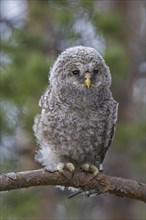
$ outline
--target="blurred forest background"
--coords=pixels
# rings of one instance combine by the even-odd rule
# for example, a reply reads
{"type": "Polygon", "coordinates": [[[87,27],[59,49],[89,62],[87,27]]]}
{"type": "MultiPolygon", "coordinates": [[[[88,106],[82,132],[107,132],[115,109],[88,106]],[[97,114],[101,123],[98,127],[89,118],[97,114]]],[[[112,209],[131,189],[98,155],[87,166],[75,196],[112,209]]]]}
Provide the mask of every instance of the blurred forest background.
{"type": "MultiPolygon", "coordinates": [[[[38,147],[35,142],[32,128],[34,116],[41,111],[38,106],[38,102],[48,83],[48,74],[50,67],[60,52],[66,48],[71,46],[80,45],[90,46],[96,48],[104,57],[111,70],[113,80],[111,89],[114,97],[119,103],[119,114],[117,127],[114,141],[105,159],[104,165],[105,173],[139,181],[145,181],[145,159],[146,131],[145,126],[146,80],[146,6],[145,1],[140,0],[52,0],[0,0],[1,50],[0,54],[1,74],[1,112],[0,116],[1,120],[1,173],[36,169],[40,167],[34,160],[34,154],[38,147]]],[[[70,194],[67,190],[61,191],[54,187],[47,186],[43,187],[37,187],[6,192],[1,194],[1,220],[31,219],[44,220],[79,220],[83,219],[96,220],[145,220],[145,207],[143,203],[137,201],[121,198],[117,198],[111,195],[99,195],[98,197],[86,198],[78,196],[70,200],[67,199],[70,194]]]]}

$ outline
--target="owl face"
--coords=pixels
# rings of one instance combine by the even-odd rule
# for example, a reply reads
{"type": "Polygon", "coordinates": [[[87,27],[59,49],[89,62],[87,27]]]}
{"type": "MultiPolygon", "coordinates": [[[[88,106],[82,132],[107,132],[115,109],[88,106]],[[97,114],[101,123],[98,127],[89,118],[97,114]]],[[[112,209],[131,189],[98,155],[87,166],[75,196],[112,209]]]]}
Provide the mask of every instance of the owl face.
{"type": "Polygon", "coordinates": [[[52,86],[56,85],[57,86],[66,86],[70,85],[72,88],[86,90],[94,89],[101,88],[106,86],[109,87],[111,83],[111,77],[109,69],[101,56],[95,49],[88,47],[79,46],[71,48],[70,48],[65,51],[60,55],[52,68],[50,75],[50,82],[52,86]]]}

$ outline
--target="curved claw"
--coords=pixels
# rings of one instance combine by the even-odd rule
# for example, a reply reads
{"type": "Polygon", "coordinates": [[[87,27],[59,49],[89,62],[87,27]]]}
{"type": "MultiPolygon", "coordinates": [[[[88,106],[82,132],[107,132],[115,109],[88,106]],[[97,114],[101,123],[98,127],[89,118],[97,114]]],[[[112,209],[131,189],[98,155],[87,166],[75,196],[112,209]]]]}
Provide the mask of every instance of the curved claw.
{"type": "Polygon", "coordinates": [[[65,164],[61,162],[57,165],[57,170],[61,173],[65,172],[64,171],[65,164]]]}
{"type": "Polygon", "coordinates": [[[99,173],[99,169],[96,167],[92,165],[91,164],[90,169],[94,176],[95,176],[99,173]]]}
{"type": "Polygon", "coordinates": [[[69,171],[74,172],[75,171],[75,167],[73,163],[67,162],[69,163],[66,163],[65,167],[66,165],[66,167],[69,171]]]}
{"type": "Polygon", "coordinates": [[[57,170],[61,173],[65,172],[64,171],[64,168],[68,169],[70,172],[74,172],[75,171],[75,167],[74,164],[73,164],[69,162],[65,164],[61,162],[57,165],[57,170]]]}
{"type": "Polygon", "coordinates": [[[82,170],[88,172],[92,172],[95,177],[99,172],[99,169],[93,165],[91,165],[87,163],[86,163],[81,166],[82,170]]]}
{"type": "Polygon", "coordinates": [[[81,167],[84,171],[88,172],[86,171],[89,171],[90,167],[91,166],[87,163],[83,164],[81,167]]]}

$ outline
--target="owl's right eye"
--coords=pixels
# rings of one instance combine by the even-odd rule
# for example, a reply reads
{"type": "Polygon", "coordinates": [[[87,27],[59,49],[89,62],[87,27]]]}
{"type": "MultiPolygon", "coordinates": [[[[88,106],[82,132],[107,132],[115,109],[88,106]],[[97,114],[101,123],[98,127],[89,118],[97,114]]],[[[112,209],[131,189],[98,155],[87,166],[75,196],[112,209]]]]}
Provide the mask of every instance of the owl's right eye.
{"type": "Polygon", "coordinates": [[[80,71],[79,70],[75,70],[71,72],[75,75],[79,75],[80,73],[80,71]]]}

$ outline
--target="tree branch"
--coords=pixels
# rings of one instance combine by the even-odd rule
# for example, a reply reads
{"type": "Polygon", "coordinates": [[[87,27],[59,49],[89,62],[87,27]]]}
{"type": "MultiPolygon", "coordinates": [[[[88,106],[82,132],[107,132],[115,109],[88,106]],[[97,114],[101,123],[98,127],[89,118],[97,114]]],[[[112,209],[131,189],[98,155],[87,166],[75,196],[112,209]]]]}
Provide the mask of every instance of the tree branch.
{"type": "Polygon", "coordinates": [[[109,176],[103,173],[99,173],[96,177],[93,177],[93,174],[77,171],[73,174],[67,170],[62,174],[57,171],[55,172],[48,172],[43,169],[38,169],[40,170],[32,170],[23,172],[2,174],[0,177],[0,191],[5,191],[17,189],[31,187],[29,186],[51,185],[59,185],[67,187],[74,187],[83,190],[97,190],[97,192],[104,193],[114,194],[117,196],[124,197],[141,201],[146,202],[146,184],[131,180],[122,178],[120,177],[115,177],[109,176]]]}

